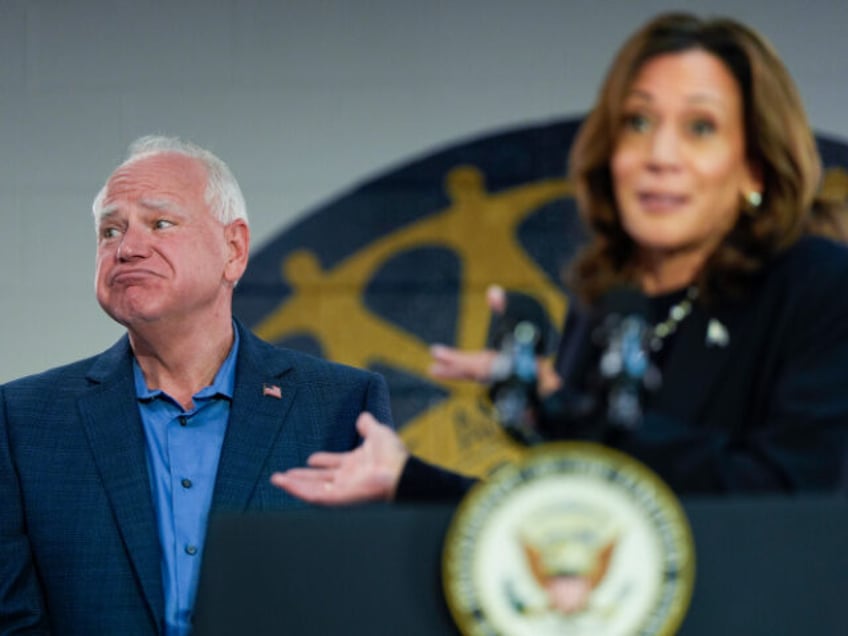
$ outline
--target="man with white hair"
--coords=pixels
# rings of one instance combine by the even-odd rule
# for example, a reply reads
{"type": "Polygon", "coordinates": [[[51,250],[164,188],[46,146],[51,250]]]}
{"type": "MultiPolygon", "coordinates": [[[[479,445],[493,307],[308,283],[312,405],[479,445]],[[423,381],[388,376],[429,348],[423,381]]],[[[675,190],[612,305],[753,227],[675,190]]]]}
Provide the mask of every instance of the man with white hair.
{"type": "Polygon", "coordinates": [[[278,510],[304,505],[269,483],[271,472],[303,464],[317,450],[346,451],[360,442],[355,423],[360,412],[371,411],[383,421],[390,419],[387,385],[380,376],[264,344],[234,318],[231,307],[233,290],[248,263],[249,231],[243,196],[227,165],[209,151],[173,137],[143,137],[131,146],[128,157],[111,175],[93,203],[97,234],[96,297],[106,313],[128,330],[109,350],[91,358],[4,385],[0,396],[0,633],[41,631],[71,634],[189,634],[207,520],[211,510],[278,510]]]}

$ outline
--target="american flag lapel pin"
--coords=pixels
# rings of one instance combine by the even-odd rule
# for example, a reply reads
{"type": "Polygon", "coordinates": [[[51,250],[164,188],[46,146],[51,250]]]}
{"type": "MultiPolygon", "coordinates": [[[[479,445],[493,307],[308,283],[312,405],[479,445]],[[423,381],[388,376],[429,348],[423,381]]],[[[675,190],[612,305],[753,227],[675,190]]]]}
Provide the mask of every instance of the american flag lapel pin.
{"type": "Polygon", "coordinates": [[[281,399],[282,395],[281,389],[279,385],[263,383],[262,392],[262,396],[272,397],[276,399],[281,399]]]}

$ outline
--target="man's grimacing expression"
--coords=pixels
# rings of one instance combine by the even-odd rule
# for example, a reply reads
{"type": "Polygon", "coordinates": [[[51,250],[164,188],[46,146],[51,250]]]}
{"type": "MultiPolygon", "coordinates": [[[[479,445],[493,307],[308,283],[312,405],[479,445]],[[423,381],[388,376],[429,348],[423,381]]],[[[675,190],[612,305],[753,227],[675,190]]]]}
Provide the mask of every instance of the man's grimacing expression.
{"type": "Polygon", "coordinates": [[[228,312],[232,288],[245,269],[247,258],[247,227],[245,221],[237,221],[225,226],[212,215],[205,200],[206,168],[199,160],[171,152],[143,157],[117,169],[107,183],[98,229],[97,263],[95,281],[97,298],[104,310],[119,323],[129,326],[142,322],[190,318],[228,312]]]}

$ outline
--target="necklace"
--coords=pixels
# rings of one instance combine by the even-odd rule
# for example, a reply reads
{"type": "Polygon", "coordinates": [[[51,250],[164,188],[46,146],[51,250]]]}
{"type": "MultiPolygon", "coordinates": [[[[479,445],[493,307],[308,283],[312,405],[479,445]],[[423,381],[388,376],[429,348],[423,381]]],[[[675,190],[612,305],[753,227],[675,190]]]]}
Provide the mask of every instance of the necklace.
{"type": "Polygon", "coordinates": [[[662,349],[665,339],[675,333],[679,325],[692,312],[694,300],[698,297],[698,290],[696,286],[690,286],[687,290],[684,298],[670,307],[667,318],[654,326],[653,330],[649,335],[649,346],[652,351],[657,352],[662,349]]]}

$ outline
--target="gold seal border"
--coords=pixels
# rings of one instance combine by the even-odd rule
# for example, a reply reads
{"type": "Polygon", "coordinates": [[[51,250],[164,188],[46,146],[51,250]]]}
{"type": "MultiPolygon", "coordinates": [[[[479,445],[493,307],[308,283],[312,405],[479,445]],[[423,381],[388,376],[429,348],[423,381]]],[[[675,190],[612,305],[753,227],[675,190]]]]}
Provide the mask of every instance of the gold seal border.
{"type": "Polygon", "coordinates": [[[671,636],[676,633],[688,610],[694,585],[695,569],[695,549],[690,524],[681,504],[667,484],[645,464],[622,452],[591,442],[566,441],[548,443],[532,448],[520,462],[503,465],[487,479],[476,484],[460,503],[445,536],[442,561],[442,584],[449,610],[460,631],[467,636],[487,635],[495,636],[502,633],[484,612],[472,575],[477,537],[500,503],[517,488],[533,480],[574,475],[595,477],[602,481],[618,485],[632,496],[639,509],[643,511],[649,526],[654,529],[664,551],[662,569],[665,574],[662,594],[641,625],[635,627],[633,633],[660,636],[671,636]]]}

